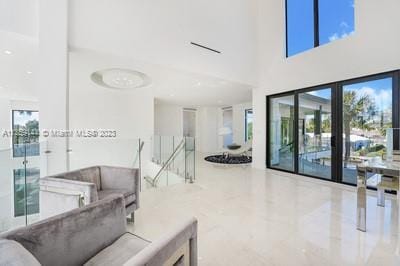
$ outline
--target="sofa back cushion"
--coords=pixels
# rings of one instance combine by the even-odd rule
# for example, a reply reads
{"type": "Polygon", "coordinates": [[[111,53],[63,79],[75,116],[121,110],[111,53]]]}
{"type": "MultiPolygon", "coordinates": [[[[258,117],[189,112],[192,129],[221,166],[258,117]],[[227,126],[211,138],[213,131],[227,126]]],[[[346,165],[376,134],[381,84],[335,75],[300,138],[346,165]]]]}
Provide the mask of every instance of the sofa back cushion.
{"type": "Polygon", "coordinates": [[[72,180],[82,181],[86,182],[93,183],[96,185],[97,191],[101,190],[101,188],[100,167],[96,166],[93,167],[85,168],[69,172],[68,172],[53,176],[51,177],[62,178],[72,180]]]}
{"type": "Polygon", "coordinates": [[[103,200],[98,201],[81,208],[70,211],[50,218],[17,230],[0,235],[0,238],[5,238],[16,241],[26,248],[29,252],[33,254],[42,265],[50,265],[54,266],[63,265],[82,265],[99,252],[110,245],[126,232],[126,214],[123,196],[110,196],[103,200]]]}
{"type": "Polygon", "coordinates": [[[34,256],[25,249],[22,245],[15,241],[11,240],[4,239],[0,239],[0,265],[15,266],[40,266],[40,264],[34,256]]]}

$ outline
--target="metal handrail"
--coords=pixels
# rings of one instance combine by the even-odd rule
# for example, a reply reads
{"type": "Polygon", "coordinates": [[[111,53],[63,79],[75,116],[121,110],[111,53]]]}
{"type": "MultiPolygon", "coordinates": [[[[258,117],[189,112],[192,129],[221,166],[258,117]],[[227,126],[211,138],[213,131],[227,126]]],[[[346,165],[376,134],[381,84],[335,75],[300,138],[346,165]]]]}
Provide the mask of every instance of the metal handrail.
{"type": "Polygon", "coordinates": [[[135,166],[137,161],[138,161],[139,158],[140,160],[140,155],[143,149],[144,143],[144,141],[141,141],[139,138],[139,149],[137,154],[136,155],[135,159],[133,161],[133,167],[135,166]]]}
{"type": "Polygon", "coordinates": [[[166,162],[157,173],[155,177],[152,179],[149,177],[145,177],[146,181],[148,181],[154,187],[156,186],[160,177],[162,172],[170,166],[173,161],[180,150],[185,147],[186,141],[186,140],[184,137],[177,147],[173,152],[166,162]]]}

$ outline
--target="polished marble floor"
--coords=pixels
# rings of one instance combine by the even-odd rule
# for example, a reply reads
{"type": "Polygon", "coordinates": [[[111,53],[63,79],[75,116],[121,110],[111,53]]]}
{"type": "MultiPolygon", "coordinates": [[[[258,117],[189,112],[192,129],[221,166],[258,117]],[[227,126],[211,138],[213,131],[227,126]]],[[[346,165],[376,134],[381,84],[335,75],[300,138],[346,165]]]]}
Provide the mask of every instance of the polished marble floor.
{"type": "Polygon", "coordinates": [[[192,215],[199,219],[199,264],[212,266],[227,265],[388,265],[400,265],[400,248],[398,236],[398,211],[396,202],[393,197],[388,197],[385,208],[377,207],[375,193],[369,191],[367,215],[367,233],[356,231],[356,195],[353,187],[267,170],[256,170],[249,167],[217,167],[199,159],[197,163],[197,179],[195,184],[180,184],[143,192],[141,198],[141,209],[137,212],[135,225],[130,226],[130,230],[151,240],[155,239],[178,223],[192,215]]]}

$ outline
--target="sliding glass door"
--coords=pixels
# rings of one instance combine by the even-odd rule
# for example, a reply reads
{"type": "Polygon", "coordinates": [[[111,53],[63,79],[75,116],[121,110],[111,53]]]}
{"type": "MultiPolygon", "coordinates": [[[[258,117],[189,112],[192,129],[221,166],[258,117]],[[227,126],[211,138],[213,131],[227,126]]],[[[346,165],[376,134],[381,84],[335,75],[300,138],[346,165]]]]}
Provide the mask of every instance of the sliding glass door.
{"type": "MultiPolygon", "coordinates": [[[[346,83],[342,88],[342,122],[343,146],[342,181],[345,183],[356,184],[356,168],[357,164],[368,160],[381,158],[386,149],[386,128],[393,128],[393,106],[392,102],[393,94],[393,77],[386,77],[388,78],[376,79],[367,81],[346,83]]],[[[374,180],[369,180],[370,185],[374,186],[374,180]]]]}
{"type": "Polygon", "coordinates": [[[298,172],[302,174],[309,175],[326,179],[331,179],[332,153],[331,145],[332,129],[332,109],[331,105],[332,97],[332,88],[326,88],[324,89],[314,90],[298,94],[298,172]]]}
{"type": "MultiPolygon", "coordinates": [[[[382,160],[387,149],[386,128],[400,128],[400,90],[399,85],[400,71],[394,71],[335,83],[288,92],[267,97],[267,167],[332,181],[355,185],[357,177],[357,164],[367,161],[376,160],[382,160]]],[[[399,136],[394,136],[394,149],[400,150],[399,136]]],[[[375,187],[376,180],[371,177],[368,181],[368,186],[375,187]]]]}
{"type": "Polygon", "coordinates": [[[269,165],[274,168],[281,169],[287,171],[294,171],[294,99],[294,95],[280,96],[282,97],[271,98],[269,108],[270,117],[269,128],[269,160],[269,165]]]}

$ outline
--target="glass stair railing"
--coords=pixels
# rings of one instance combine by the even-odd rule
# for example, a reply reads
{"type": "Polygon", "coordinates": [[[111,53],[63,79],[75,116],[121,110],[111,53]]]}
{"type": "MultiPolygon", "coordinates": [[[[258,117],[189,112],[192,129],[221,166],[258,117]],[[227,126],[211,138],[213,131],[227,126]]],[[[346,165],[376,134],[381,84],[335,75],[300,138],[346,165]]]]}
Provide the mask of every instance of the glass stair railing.
{"type": "Polygon", "coordinates": [[[190,137],[178,137],[156,136],[152,138],[153,154],[150,168],[144,178],[147,184],[147,188],[156,187],[167,186],[180,183],[193,183],[195,179],[195,139],[190,137]]]}
{"type": "Polygon", "coordinates": [[[28,225],[39,220],[39,213],[40,209],[39,202],[39,181],[40,177],[47,175],[47,142],[41,142],[39,143],[15,144],[13,148],[0,150],[0,232],[6,231],[15,228],[28,225]]]}

